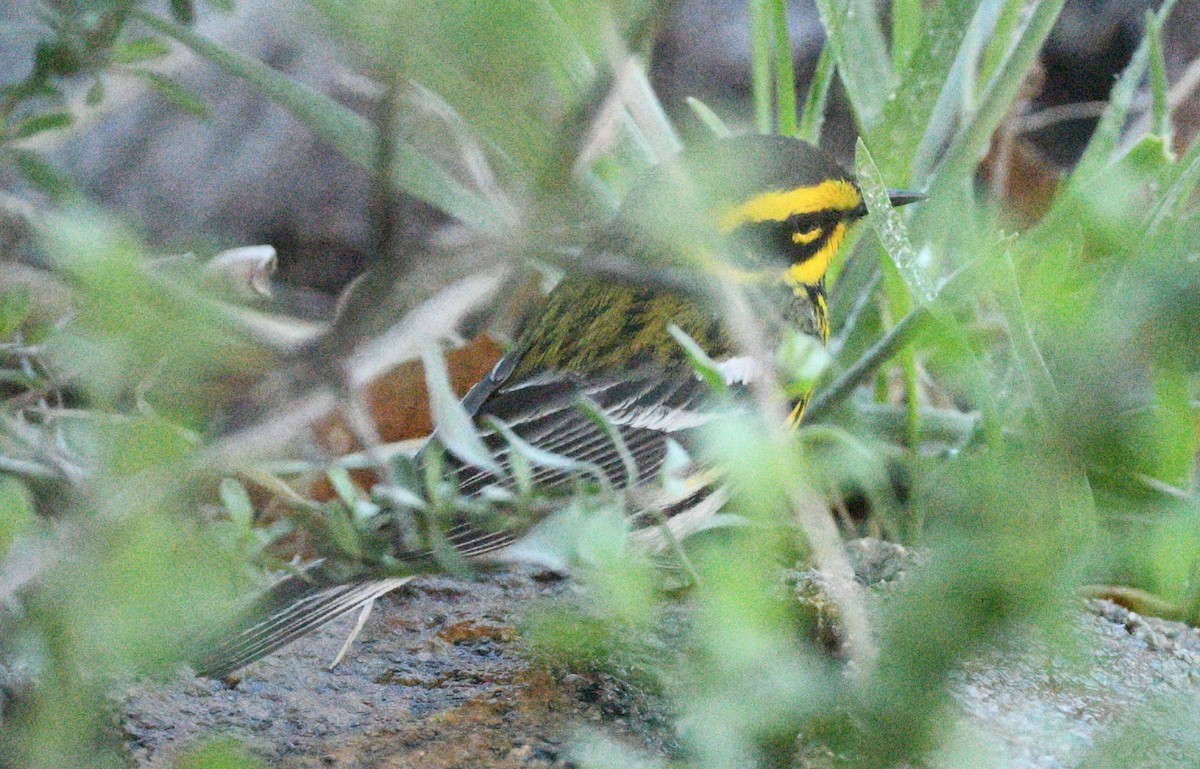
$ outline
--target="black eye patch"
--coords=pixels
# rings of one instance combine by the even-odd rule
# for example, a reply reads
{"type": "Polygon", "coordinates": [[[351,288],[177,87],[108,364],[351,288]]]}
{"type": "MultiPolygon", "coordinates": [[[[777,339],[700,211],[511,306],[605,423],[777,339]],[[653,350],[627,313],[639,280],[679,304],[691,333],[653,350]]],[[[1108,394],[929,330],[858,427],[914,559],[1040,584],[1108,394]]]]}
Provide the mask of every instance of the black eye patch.
{"type": "Polygon", "coordinates": [[[754,222],[743,225],[730,235],[735,248],[731,249],[730,255],[739,267],[751,269],[772,265],[785,267],[805,260],[818,250],[836,219],[817,214],[790,218],[786,221],[754,222]]]}
{"type": "Polygon", "coordinates": [[[820,211],[809,213],[793,215],[786,220],[785,225],[791,232],[809,232],[816,228],[828,229],[845,217],[843,213],[832,211],[820,211]]]}

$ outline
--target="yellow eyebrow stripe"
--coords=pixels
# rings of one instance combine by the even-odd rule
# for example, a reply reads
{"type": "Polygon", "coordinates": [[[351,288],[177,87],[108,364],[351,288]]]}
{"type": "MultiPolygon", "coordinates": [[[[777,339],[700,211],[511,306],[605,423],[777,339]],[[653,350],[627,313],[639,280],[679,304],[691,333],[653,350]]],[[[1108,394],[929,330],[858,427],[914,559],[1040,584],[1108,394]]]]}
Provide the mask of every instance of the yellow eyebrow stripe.
{"type": "Polygon", "coordinates": [[[862,200],[857,190],[850,181],[831,179],[810,187],[803,187],[788,191],[764,193],[734,207],[724,213],[719,219],[718,226],[722,232],[728,232],[745,223],[775,221],[784,221],[792,216],[829,210],[846,211],[860,207],[862,200]]]}

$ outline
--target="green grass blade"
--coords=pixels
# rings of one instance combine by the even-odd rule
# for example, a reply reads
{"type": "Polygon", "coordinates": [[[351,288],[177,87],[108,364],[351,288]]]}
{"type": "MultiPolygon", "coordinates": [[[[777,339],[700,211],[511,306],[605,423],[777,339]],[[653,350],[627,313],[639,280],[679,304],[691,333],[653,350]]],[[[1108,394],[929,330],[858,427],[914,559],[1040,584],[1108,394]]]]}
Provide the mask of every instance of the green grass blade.
{"type": "Polygon", "coordinates": [[[837,63],[837,67],[861,130],[872,139],[882,119],[885,103],[895,87],[895,78],[888,52],[887,44],[879,25],[876,6],[873,0],[817,0],[818,9],[837,63]]]}
{"type": "MultiPolygon", "coordinates": [[[[206,39],[184,26],[161,18],[141,9],[135,9],[133,13],[138,20],[155,30],[174,39],[227,72],[245,80],[269,98],[287,109],[317,135],[355,163],[369,170],[373,168],[376,157],[375,131],[367,120],[329,98],[256,60],[206,39]]],[[[408,145],[397,143],[394,173],[397,189],[424,200],[454,216],[466,225],[479,229],[495,229],[501,223],[482,198],[466,188],[429,158],[408,145]]]]}
{"type": "MultiPolygon", "coordinates": [[[[1150,39],[1146,34],[1110,92],[1108,103],[1078,163],[1056,200],[1051,212],[1045,217],[1039,229],[1055,227],[1055,222],[1069,209],[1063,203],[1072,199],[1099,173],[1114,160],[1118,154],[1122,131],[1127,121],[1140,85],[1147,71],[1150,58],[1150,39]]],[[[1156,23],[1162,23],[1168,17],[1175,4],[1175,0],[1167,0],[1156,15],[1156,23]]]]}
{"type": "Polygon", "coordinates": [[[972,176],[976,166],[988,147],[992,136],[1010,107],[1027,75],[1036,62],[1043,45],[1064,5],[1066,0],[1047,0],[1036,4],[1011,53],[1005,59],[995,77],[985,90],[974,113],[962,127],[939,169],[940,182],[957,184],[972,176]]]}
{"type": "Polygon", "coordinates": [[[775,89],[778,120],[778,130],[781,135],[795,136],[798,130],[797,119],[797,107],[795,93],[795,78],[790,41],[788,31],[786,0],[772,0],[772,18],[774,34],[775,89]]]}
{"type": "MultiPolygon", "coordinates": [[[[894,0],[892,7],[892,61],[896,72],[902,71],[910,60],[920,40],[922,25],[922,0],[894,0]]],[[[930,25],[930,29],[937,29],[936,25],[930,25]]]]}
{"type": "Polygon", "coordinates": [[[707,105],[697,98],[688,96],[686,100],[689,107],[701,122],[718,138],[727,138],[731,136],[732,132],[721,118],[707,105]]]}
{"type": "Polygon", "coordinates": [[[959,113],[968,110],[974,102],[974,88],[976,63],[988,39],[992,37],[1000,10],[994,3],[980,3],[963,33],[953,61],[942,82],[939,93],[931,108],[922,136],[911,163],[911,179],[924,181],[928,177],[959,124],[959,113]]]}
{"type": "Polygon", "coordinates": [[[1200,182],[1200,142],[1193,142],[1183,157],[1169,169],[1168,177],[1155,204],[1146,229],[1146,242],[1149,242],[1149,237],[1166,224],[1172,224],[1187,214],[1187,207],[1191,205],[1200,182]]]}
{"type": "Polygon", "coordinates": [[[1022,17],[1028,4],[1025,0],[1004,0],[1003,4],[994,4],[986,10],[995,16],[990,23],[989,33],[986,38],[987,44],[983,47],[977,69],[977,83],[984,84],[990,82],[1005,59],[1018,32],[1022,17]]]}
{"type": "Polygon", "coordinates": [[[772,132],[772,95],[771,68],[772,62],[771,51],[773,47],[772,22],[769,5],[771,0],[749,0],[749,12],[751,39],[752,69],[752,88],[756,129],[759,133],[768,134],[772,132]]]}
{"type": "Polygon", "coordinates": [[[435,435],[448,450],[462,461],[487,471],[499,478],[503,476],[503,471],[478,433],[471,417],[451,388],[445,361],[440,351],[431,347],[421,355],[429,394],[430,408],[436,430],[435,435]]]}
{"type": "Polygon", "coordinates": [[[1148,41],[1150,56],[1150,88],[1152,100],[1153,132],[1162,142],[1164,147],[1169,152],[1173,134],[1168,97],[1168,86],[1166,72],[1166,67],[1161,39],[1161,26],[1152,10],[1146,13],[1146,37],[1148,41]]]}
{"type": "Polygon", "coordinates": [[[827,43],[822,50],[805,99],[803,111],[796,135],[801,139],[815,144],[819,144],[824,122],[827,98],[836,67],[831,47],[827,43]]]}
{"type": "Polygon", "coordinates": [[[923,21],[924,34],[916,41],[903,66],[897,68],[899,83],[896,97],[887,102],[878,143],[873,145],[886,177],[897,181],[908,181],[912,161],[924,136],[932,130],[946,130],[954,123],[949,114],[942,125],[935,127],[932,116],[942,93],[946,88],[976,11],[975,5],[967,0],[948,0],[929,9],[923,21]]]}
{"type": "Polygon", "coordinates": [[[898,213],[891,206],[881,173],[866,145],[860,137],[856,145],[856,173],[869,213],[869,221],[888,255],[908,288],[910,295],[914,297],[918,304],[925,304],[933,298],[936,292],[918,263],[918,255],[909,238],[906,226],[898,213]]]}

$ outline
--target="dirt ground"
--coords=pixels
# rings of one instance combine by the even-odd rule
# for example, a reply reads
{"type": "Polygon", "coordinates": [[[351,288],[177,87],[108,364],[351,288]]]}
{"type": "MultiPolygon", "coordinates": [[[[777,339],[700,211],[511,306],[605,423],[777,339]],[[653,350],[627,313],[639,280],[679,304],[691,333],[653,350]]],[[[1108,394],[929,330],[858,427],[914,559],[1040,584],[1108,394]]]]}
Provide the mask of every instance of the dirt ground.
{"type": "MultiPolygon", "coordinates": [[[[572,766],[571,747],[581,730],[597,729],[644,752],[668,758],[680,756],[668,704],[652,692],[611,675],[551,672],[527,660],[517,627],[522,615],[540,600],[569,597],[578,585],[526,570],[470,582],[441,577],[420,579],[380,602],[350,656],[337,670],[326,670],[354,621],[348,617],[244,670],[236,687],[181,672],[173,681],[130,689],[122,696],[123,727],[134,766],[165,767],[200,739],[217,735],[237,737],[271,767],[336,767],[340,769],[488,767],[534,769],[572,766]]],[[[1059,646],[1035,635],[972,662],[960,675],[954,690],[961,710],[949,739],[949,754],[932,759],[931,766],[961,766],[962,750],[972,757],[971,765],[1037,769],[1076,766],[1132,724],[1152,735],[1160,752],[1145,756],[1145,767],[1193,766],[1183,734],[1197,725],[1157,720],[1158,707],[1200,694],[1200,631],[1177,623],[1141,617],[1111,603],[1079,601],[1080,612],[1067,632],[1082,633],[1082,655],[1063,660],[1059,646]]]]}

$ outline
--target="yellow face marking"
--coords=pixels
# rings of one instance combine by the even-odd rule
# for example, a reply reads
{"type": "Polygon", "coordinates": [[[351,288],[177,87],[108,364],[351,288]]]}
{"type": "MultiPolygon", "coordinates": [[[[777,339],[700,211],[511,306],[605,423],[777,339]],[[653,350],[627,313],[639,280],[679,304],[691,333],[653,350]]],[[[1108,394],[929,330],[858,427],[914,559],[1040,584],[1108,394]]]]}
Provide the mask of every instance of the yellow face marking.
{"type": "Polygon", "coordinates": [[[815,227],[807,232],[797,232],[792,234],[792,242],[798,244],[808,244],[813,242],[820,237],[823,231],[821,227],[815,227]]]}
{"type": "Polygon", "coordinates": [[[742,224],[771,221],[784,221],[792,216],[824,211],[848,211],[858,208],[863,200],[852,183],[844,180],[830,179],[810,187],[803,187],[788,191],[766,193],[755,197],[726,211],[719,219],[718,226],[722,232],[729,232],[742,224]]]}
{"type": "Polygon", "coordinates": [[[843,222],[835,225],[825,243],[816,254],[802,262],[790,266],[785,274],[785,281],[796,288],[819,283],[826,272],[834,255],[839,251],[847,233],[847,225],[843,222]]]}

